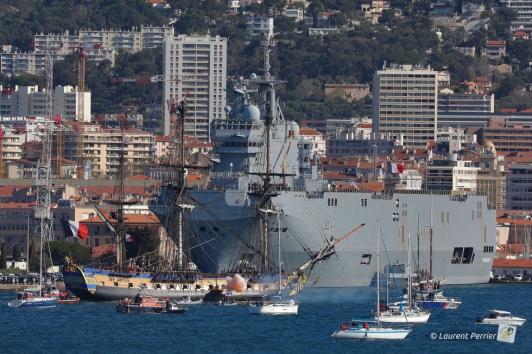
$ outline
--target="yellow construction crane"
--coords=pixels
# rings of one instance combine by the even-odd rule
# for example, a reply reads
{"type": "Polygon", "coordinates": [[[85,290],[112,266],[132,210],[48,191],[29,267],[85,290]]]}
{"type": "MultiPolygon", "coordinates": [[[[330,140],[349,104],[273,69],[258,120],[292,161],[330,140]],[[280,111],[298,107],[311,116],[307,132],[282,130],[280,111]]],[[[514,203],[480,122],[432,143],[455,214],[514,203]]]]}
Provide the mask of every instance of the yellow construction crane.
{"type": "Polygon", "coordinates": [[[85,81],[85,65],[87,54],[84,48],[81,44],[77,47],[78,55],[78,89],[77,93],[78,101],[78,118],[79,128],[80,132],[78,136],[78,158],[77,175],[77,179],[84,179],[84,111],[84,103],[85,81]]]}

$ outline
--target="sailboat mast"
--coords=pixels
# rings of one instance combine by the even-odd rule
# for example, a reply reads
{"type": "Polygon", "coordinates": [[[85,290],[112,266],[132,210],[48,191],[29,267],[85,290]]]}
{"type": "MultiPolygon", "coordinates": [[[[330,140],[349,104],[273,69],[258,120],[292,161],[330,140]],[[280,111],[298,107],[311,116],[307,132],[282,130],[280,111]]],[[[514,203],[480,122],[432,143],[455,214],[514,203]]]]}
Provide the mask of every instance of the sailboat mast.
{"type": "Polygon", "coordinates": [[[377,222],[377,273],[377,305],[376,303],[377,311],[377,326],[379,326],[380,306],[380,247],[380,238],[380,226],[378,220],[377,222]]]}
{"type": "Polygon", "coordinates": [[[280,217],[278,212],[277,216],[278,234],[278,240],[279,244],[278,253],[279,273],[279,296],[281,296],[282,288],[282,284],[281,265],[282,265],[281,258],[281,236],[280,217]]]}
{"type": "Polygon", "coordinates": [[[418,213],[417,220],[417,277],[419,282],[421,280],[420,273],[420,267],[421,269],[420,262],[420,216],[418,213]]]}
{"type": "Polygon", "coordinates": [[[433,280],[433,218],[433,201],[432,196],[431,194],[430,214],[430,263],[429,276],[429,280],[433,280]]]}
{"type": "Polygon", "coordinates": [[[411,241],[410,232],[408,235],[408,243],[407,250],[408,254],[407,258],[408,276],[408,286],[408,304],[410,307],[412,298],[411,293],[412,286],[411,277],[411,254],[410,245],[411,241]]]}

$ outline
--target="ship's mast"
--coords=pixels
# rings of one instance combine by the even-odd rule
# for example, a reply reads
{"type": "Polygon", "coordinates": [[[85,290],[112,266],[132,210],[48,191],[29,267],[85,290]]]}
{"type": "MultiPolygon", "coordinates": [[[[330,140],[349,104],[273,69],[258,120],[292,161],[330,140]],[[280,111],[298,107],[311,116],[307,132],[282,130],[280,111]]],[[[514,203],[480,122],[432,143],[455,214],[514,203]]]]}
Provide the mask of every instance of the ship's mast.
{"type": "MultiPolygon", "coordinates": [[[[37,165],[36,184],[38,188],[36,202],[34,209],[35,218],[40,219],[40,271],[39,276],[42,281],[42,273],[43,243],[52,240],[52,216],[50,208],[51,190],[51,152],[52,148],[51,139],[52,123],[51,119],[52,111],[52,90],[53,60],[52,53],[48,51],[46,57],[46,82],[45,105],[47,117],[45,117],[42,138],[42,153],[37,165]]],[[[39,292],[41,297],[42,287],[39,287],[39,292]]]]}

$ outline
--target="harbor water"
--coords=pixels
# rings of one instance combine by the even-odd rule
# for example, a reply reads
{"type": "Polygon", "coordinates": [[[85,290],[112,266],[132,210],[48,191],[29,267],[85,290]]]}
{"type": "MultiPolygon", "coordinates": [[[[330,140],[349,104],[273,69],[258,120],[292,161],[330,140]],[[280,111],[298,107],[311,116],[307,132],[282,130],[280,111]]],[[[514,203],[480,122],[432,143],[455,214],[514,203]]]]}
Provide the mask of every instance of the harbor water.
{"type": "MultiPolygon", "coordinates": [[[[116,313],[115,302],[82,302],[78,305],[59,305],[55,308],[45,309],[11,309],[6,305],[14,293],[0,292],[1,354],[40,353],[285,353],[409,353],[421,351],[435,353],[478,353],[490,351],[498,353],[530,353],[532,341],[532,304],[529,300],[532,284],[485,284],[485,285],[447,286],[443,294],[448,297],[461,297],[463,302],[457,310],[433,310],[428,323],[412,325],[413,330],[405,340],[393,341],[349,340],[337,340],[330,337],[339,326],[355,317],[367,317],[376,300],[374,288],[356,289],[306,289],[297,296],[299,303],[299,314],[295,316],[265,316],[249,314],[246,306],[217,306],[210,304],[193,305],[188,307],[188,312],[182,315],[156,314],[130,314],[116,313]],[[524,325],[517,328],[514,344],[495,341],[498,326],[476,324],[476,319],[495,308],[528,318],[524,325]],[[444,339],[458,335],[462,339],[444,339]]],[[[383,290],[381,299],[386,296],[383,290]]]]}

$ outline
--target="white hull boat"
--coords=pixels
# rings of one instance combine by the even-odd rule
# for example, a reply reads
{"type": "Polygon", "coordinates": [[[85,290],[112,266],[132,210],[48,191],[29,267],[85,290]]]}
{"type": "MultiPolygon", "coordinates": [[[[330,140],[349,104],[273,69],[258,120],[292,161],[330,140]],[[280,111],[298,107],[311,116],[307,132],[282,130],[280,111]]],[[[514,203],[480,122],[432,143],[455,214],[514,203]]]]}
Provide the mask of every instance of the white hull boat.
{"type": "Polygon", "coordinates": [[[481,324],[504,325],[519,326],[523,325],[526,319],[521,317],[513,316],[510,312],[498,310],[489,310],[490,314],[483,317],[477,319],[477,323],[481,324]]]}
{"type": "Polygon", "coordinates": [[[249,312],[253,314],[297,314],[298,310],[298,305],[292,299],[287,302],[279,302],[271,303],[260,305],[249,305],[249,312]]]}
{"type": "Polygon", "coordinates": [[[351,327],[346,330],[340,330],[333,333],[332,337],[339,339],[403,339],[410,333],[410,329],[397,329],[377,327],[365,328],[359,326],[357,327],[351,327]]]}

